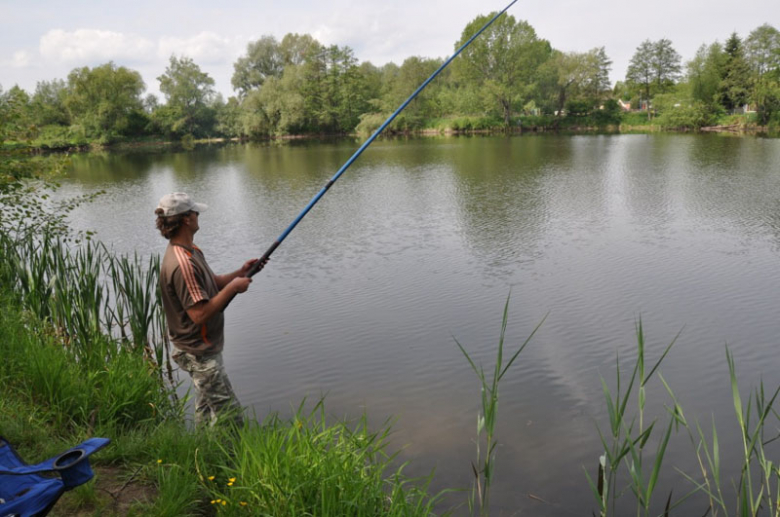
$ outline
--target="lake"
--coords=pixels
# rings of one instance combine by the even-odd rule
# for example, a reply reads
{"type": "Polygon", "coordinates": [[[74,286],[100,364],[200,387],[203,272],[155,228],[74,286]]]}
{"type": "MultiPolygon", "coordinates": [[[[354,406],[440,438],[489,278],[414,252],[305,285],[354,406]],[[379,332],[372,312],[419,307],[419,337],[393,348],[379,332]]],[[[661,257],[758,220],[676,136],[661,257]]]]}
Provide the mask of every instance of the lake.
{"type": "MultiPolygon", "coordinates": [[[[627,377],[636,355],[636,327],[641,317],[650,365],[680,333],[660,372],[675,392],[688,420],[708,429],[715,418],[723,463],[723,485],[729,491],[741,449],[731,394],[725,346],[733,352],[744,395],[762,380],[770,392],[780,384],[780,140],[716,135],[652,134],[648,135],[554,135],[417,138],[378,140],[364,153],[283,243],[246,293],[236,298],[226,312],[225,364],[240,401],[261,417],[275,410],[287,417],[305,397],[311,404],[324,395],[327,412],[335,418],[356,418],[365,412],[376,426],[394,417],[393,449],[412,462],[405,472],[414,476],[435,472],[432,488],[470,487],[480,395],[478,380],[456,345],[456,340],[488,371],[494,364],[504,305],[510,295],[506,347],[512,352],[546,319],[500,384],[497,461],[492,497],[496,515],[589,515],[596,507],[583,470],[594,476],[602,449],[597,428],[607,429],[607,413],[600,377],[614,388],[617,356],[627,377]]],[[[105,190],[105,195],[73,212],[73,227],[96,230],[99,238],[121,252],[162,253],[166,243],[155,230],[153,210],[162,194],[183,190],[211,207],[201,217],[197,241],[216,273],[227,272],[262,254],[361,143],[348,139],[200,147],[193,151],[79,154],[61,190],[63,196],[105,190]]],[[[692,488],[673,469],[697,473],[692,446],[684,432],[673,435],[657,497],[661,508],[672,486],[677,498],[692,488]]],[[[669,397],[657,377],[649,383],[646,423],[654,416],[664,428],[669,397]]],[[[685,504],[692,513],[703,514],[707,504],[701,498],[685,504]]],[[[450,496],[450,503],[466,501],[463,493],[450,496]]],[[[655,437],[646,461],[651,465],[655,437]]]]}

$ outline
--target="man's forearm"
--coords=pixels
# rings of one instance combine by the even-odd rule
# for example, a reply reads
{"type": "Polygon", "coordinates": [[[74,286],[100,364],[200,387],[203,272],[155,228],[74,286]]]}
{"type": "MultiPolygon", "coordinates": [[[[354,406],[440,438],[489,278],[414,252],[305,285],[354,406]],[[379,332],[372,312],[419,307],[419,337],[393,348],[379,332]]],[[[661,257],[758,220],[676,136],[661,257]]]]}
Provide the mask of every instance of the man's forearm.
{"type": "Polygon", "coordinates": [[[234,288],[224,287],[216,295],[207,301],[197,304],[189,309],[187,309],[187,313],[192,321],[197,325],[201,325],[207,321],[213,316],[224,309],[232,298],[238,293],[234,288]]]}
{"type": "Polygon", "coordinates": [[[215,275],[217,287],[221,290],[230,283],[230,281],[237,277],[241,276],[241,268],[235,271],[227,274],[221,275],[215,275]]]}

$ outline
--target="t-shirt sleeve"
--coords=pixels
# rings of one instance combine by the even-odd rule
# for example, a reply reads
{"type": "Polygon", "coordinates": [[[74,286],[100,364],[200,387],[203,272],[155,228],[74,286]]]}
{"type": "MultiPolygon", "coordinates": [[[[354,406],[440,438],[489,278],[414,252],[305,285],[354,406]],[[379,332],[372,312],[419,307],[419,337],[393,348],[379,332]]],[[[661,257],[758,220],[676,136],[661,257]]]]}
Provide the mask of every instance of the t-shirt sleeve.
{"type": "Polygon", "coordinates": [[[201,301],[206,301],[210,298],[205,289],[205,282],[203,272],[198,268],[193,265],[192,261],[186,259],[186,262],[180,264],[173,272],[172,277],[172,281],[175,292],[185,311],[201,301]]]}

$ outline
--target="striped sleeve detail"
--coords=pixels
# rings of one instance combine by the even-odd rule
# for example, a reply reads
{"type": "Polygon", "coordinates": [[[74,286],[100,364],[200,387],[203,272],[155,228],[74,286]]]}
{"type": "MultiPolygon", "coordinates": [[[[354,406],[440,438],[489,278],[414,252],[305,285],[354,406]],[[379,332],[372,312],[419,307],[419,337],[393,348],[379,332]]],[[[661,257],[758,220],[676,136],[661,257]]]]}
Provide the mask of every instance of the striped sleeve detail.
{"type": "Polygon", "coordinates": [[[195,277],[194,269],[187,253],[183,248],[176,246],[174,250],[181,272],[190,295],[192,297],[193,303],[197,303],[204,299],[203,293],[199,286],[195,277]]]}

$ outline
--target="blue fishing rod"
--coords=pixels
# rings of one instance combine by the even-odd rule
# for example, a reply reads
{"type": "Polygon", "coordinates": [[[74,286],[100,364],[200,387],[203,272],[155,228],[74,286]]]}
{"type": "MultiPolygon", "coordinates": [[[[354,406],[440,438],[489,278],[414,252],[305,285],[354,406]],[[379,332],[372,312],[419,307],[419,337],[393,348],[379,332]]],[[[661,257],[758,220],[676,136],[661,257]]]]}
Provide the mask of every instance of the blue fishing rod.
{"type": "Polygon", "coordinates": [[[314,206],[340,177],[364,151],[414,98],[445,68],[467,47],[497,19],[511,7],[518,0],[514,0],[491,19],[465,43],[448,59],[403,102],[400,106],[359,148],[342,166],[318,193],[312,199],[295,219],[266,251],[247,273],[248,278],[254,276],[261,268],[263,264],[314,206]]]}

